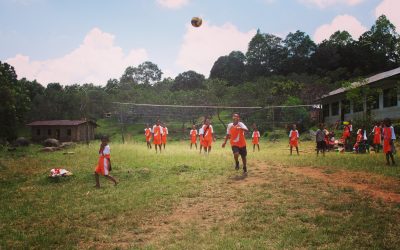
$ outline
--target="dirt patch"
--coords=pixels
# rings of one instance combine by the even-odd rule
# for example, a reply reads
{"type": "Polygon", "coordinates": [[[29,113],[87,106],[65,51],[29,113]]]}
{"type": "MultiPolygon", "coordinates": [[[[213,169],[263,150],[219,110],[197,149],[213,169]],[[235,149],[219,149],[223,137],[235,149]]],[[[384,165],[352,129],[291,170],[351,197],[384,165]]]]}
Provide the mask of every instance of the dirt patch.
{"type": "Polygon", "coordinates": [[[303,175],[315,179],[340,187],[350,187],[357,191],[368,195],[376,199],[380,199],[387,202],[400,203],[400,194],[396,190],[400,190],[400,182],[398,179],[372,174],[360,172],[355,172],[339,170],[334,172],[327,169],[322,168],[300,167],[291,167],[286,170],[294,174],[303,175]]]}

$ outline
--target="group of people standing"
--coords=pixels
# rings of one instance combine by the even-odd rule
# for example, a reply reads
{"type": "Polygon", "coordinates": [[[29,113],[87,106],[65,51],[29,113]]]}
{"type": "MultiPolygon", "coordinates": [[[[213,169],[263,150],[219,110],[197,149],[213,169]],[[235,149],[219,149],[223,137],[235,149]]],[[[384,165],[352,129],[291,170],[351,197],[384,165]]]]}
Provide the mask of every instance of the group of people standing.
{"type": "Polygon", "coordinates": [[[149,124],[146,125],[145,132],[145,136],[148,149],[152,149],[152,140],[156,151],[157,154],[158,150],[161,154],[162,147],[165,150],[167,142],[168,132],[169,134],[168,129],[166,125],[165,124],[160,122],[160,120],[157,120],[155,125],[151,128],[150,128],[149,124]]]}

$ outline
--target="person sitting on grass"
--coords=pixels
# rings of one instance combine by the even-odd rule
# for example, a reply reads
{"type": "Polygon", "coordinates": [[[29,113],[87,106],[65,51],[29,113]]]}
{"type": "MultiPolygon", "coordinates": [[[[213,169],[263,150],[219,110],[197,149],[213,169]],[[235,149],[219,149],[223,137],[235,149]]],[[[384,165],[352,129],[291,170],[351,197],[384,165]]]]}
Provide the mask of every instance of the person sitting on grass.
{"type": "Polygon", "coordinates": [[[107,136],[103,136],[101,140],[101,143],[99,151],[99,157],[98,164],[95,170],[95,174],[96,188],[100,188],[99,174],[100,175],[102,175],[106,177],[106,178],[114,183],[114,185],[117,185],[117,181],[108,173],[111,171],[110,148],[108,144],[109,141],[107,136]]]}
{"type": "Polygon", "coordinates": [[[322,155],[325,156],[326,146],[326,131],[324,128],[324,124],[322,123],[319,124],[319,128],[316,132],[316,136],[317,152],[317,156],[319,156],[319,152],[322,152],[322,155]]]}
{"type": "Polygon", "coordinates": [[[253,147],[253,152],[255,152],[255,147],[257,146],[259,152],[260,150],[260,149],[259,143],[260,133],[257,128],[256,124],[253,124],[253,131],[252,135],[253,141],[252,139],[253,147]]]}
{"type": "Polygon", "coordinates": [[[222,146],[224,148],[228,139],[230,139],[230,142],[234,156],[235,164],[236,164],[234,169],[239,170],[239,155],[241,156],[243,165],[243,173],[247,175],[247,158],[246,160],[247,154],[245,132],[248,132],[248,128],[241,122],[240,123],[240,118],[239,114],[233,114],[233,118],[232,116],[233,122],[229,124],[228,125],[227,130],[227,134],[223,143],[222,146]]]}
{"type": "Polygon", "coordinates": [[[290,155],[292,155],[292,152],[294,146],[296,149],[297,155],[299,155],[298,140],[299,142],[299,132],[298,132],[296,124],[293,124],[292,128],[289,133],[289,139],[290,151],[290,155]]]}
{"type": "Polygon", "coordinates": [[[383,150],[385,154],[386,158],[386,165],[390,165],[390,158],[392,162],[392,165],[395,165],[394,157],[395,147],[394,143],[396,139],[396,137],[395,132],[390,119],[385,117],[384,121],[383,138],[383,150]]]}

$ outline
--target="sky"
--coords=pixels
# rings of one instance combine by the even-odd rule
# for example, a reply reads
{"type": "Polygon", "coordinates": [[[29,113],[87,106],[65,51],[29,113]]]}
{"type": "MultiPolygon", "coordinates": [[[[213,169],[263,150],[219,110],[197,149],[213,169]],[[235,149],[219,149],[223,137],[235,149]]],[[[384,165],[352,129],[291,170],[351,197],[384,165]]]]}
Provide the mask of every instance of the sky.
{"type": "Polygon", "coordinates": [[[356,39],[372,26],[378,16],[385,14],[396,26],[400,28],[400,0],[113,0],[0,0],[0,61],[13,65],[19,78],[35,79],[43,85],[53,82],[58,82],[64,85],[91,83],[98,85],[105,85],[108,79],[120,77],[128,66],[136,66],[145,61],[151,61],[157,64],[163,72],[163,77],[174,77],[178,74],[188,70],[194,70],[207,76],[218,57],[226,55],[235,49],[245,52],[251,39],[259,28],[262,33],[270,33],[284,38],[290,32],[301,30],[310,35],[315,42],[319,43],[338,30],[346,30],[356,39]],[[191,26],[190,21],[195,15],[203,18],[203,25],[197,29],[191,26]]]}

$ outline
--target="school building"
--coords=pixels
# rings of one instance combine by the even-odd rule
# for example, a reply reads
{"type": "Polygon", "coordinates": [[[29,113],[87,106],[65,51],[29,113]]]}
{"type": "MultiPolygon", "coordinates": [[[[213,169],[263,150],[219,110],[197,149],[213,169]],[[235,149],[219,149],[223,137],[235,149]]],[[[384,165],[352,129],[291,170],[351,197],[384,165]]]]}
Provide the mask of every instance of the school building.
{"type": "Polygon", "coordinates": [[[58,140],[62,142],[77,142],[89,140],[93,140],[95,133],[95,129],[98,125],[93,121],[79,120],[49,120],[45,121],[35,121],[26,125],[31,128],[31,139],[34,141],[39,141],[44,140],[49,138],[53,138],[58,140]]]}
{"type": "MultiPolygon", "coordinates": [[[[372,76],[360,82],[353,82],[349,87],[337,89],[323,96],[320,101],[322,105],[322,113],[323,123],[332,124],[338,121],[348,121],[356,119],[361,119],[369,115],[375,120],[378,121],[382,120],[387,117],[396,120],[400,119],[400,67],[389,71],[372,76]],[[349,99],[347,93],[355,88],[362,88],[367,86],[366,94],[360,94],[360,96],[352,97],[351,99],[358,101],[347,100],[349,99]]],[[[362,91],[357,93],[363,93],[362,91]]]]}

